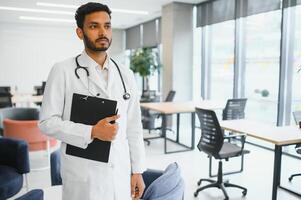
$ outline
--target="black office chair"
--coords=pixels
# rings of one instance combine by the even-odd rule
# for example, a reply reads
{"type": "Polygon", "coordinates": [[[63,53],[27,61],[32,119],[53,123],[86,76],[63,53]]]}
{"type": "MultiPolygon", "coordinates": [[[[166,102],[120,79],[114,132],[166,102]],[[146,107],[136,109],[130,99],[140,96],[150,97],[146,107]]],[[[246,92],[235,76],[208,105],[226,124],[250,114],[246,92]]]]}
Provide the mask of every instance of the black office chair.
{"type": "MultiPolygon", "coordinates": [[[[301,120],[301,111],[296,111],[294,112],[293,113],[294,119],[297,125],[298,125],[301,120]]],[[[301,154],[301,144],[297,144],[295,147],[296,152],[299,154],[301,154]]],[[[301,173],[296,173],[298,174],[292,174],[288,179],[289,181],[293,181],[291,180],[296,176],[301,176],[301,173]]]]}
{"type": "Polygon", "coordinates": [[[209,156],[219,160],[217,181],[209,179],[200,179],[198,182],[199,187],[203,181],[211,182],[209,183],[211,184],[198,188],[194,194],[196,198],[198,194],[202,190],[213,187],[216,187],[222,190],[224,194],[226,200],[230,199],[224,187],[235,187],[243,190],[242,193],[245,196],[247,193],[247,189],[241,186],[229,183],[223,181],[223,176],[222,161],[224,158],[227,162],[229,158],[240,156],[243,154],[244,145],[246,136],[241,134],[235,135],[236,139],[239,136],[241,142],[241,146],[224,141],[232,136],[225,137],[221,128],[218,120],[214,111],[196,108],[196,113],[200,121],[201,129],[201,137],[197,146],[199,150],[204,152],[209,156]]]}
{"type": "MultiPolygon", "coordinates": [[[[151,133],[151,130],[160,130],[162,129],[162,125],[161,127],[154,127],[154,122],[156,118],[158,118],[162,117],[162,114],[155,112],[149,111],[143,116],[142,117],[142,123],[144,124],[148,124],[151,126],[147,127],[143,127],[144,129],[148,129],[149,133],[151,133]]],[[[172,102],[174,99],[176,92],[177,91],[170,90],[164,102],[172,102]]],[[[163,136],[157,136],[159,137],[154,137],[144,138],[144,141],[147,142],[147,145],[150,145],[150,140],[153,139],[161,138],[163,136]]],[[[166,118],[167,121],[170,121],[172,116],[170,115],[169,114],[166,118]]],[[[166,128],[166,130],[173,132],[174,131],[170,128],[166,128]]]]}
{"type": "MultiPolygon", "coordinates": [[[[236,99],[228,99],[225,107],[223,110],[222,115],[222,119],[224,120],[228,120],[241,119],[245,118],[245,110],[247,99],[248,98],[238,98],[236,99]]],[[[245,150],[241,157],[241,164],[240,169],[236,171],[226,172],[225,171],[224,175],[239,173],[243,171],[244,165],[244,155],[251,152],[250,151],[246,150],[245,150]]],[[[215,177],[218,175],[213,175],[212,170],[212,157],[209,157],[209,176],[211,177],[215,177]]],[[[232,136],[232,132],[231,132],[227,134],[232,136]]],[[[232,137],[230,138],[235,140],[235,137],[232,137]]]]}
{"type": "MultiPolygon", "coordinates": [[[[43,81],[41,86],[35,86],[34,89],[36,92],[36,94],[33,94],[38,96],[40,95],[43,95],[44,93],[45,88],[46,84],[46,83],[47,82],[43,81]]],[[[42,102],[35,102],[36,105],[41,106],[42,104],[42,102]]]]}
{"type": "Polygon", "coordinates": [[[12,95],[9,93],[0,93],[0,108],[13,107],[12,99],[12,95]]]}
{"type": "Polygon", "coordinates": [[[11,93],[11,87],[9,86],[0,86],[0,94],[7,93],[11,93]]]}

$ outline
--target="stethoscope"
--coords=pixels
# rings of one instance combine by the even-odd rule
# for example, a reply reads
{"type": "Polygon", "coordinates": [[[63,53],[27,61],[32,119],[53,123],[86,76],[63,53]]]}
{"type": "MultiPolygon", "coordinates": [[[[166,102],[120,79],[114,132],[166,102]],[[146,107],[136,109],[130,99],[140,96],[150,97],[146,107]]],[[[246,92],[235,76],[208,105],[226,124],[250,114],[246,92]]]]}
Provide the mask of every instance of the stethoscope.
{"type": "MultiPolygon", "coordinates": [[[[82,67],[84,66],[79,65],[78,58],[80,55],[77,55],[75,59],[77,67],[75,69],[75,74],[78,79],[80,79],[80,77],[78,73],[78,70],[82,69],[86,72],[88,81],[88,91],[92,96],[96,96],[94,95],[90,92],[89,81],[90,83],[89,78],[90,74],[87,67],[82,67]]],[[[125,100],[126,100],[130,99],[130,95],[127,91],[125,85],[124,80],[121,73],[120,69],[116,62],[111,58],[109,59],[113,62],[117,69],[123,86],[124,91],[123,98],[125,100]]]]}

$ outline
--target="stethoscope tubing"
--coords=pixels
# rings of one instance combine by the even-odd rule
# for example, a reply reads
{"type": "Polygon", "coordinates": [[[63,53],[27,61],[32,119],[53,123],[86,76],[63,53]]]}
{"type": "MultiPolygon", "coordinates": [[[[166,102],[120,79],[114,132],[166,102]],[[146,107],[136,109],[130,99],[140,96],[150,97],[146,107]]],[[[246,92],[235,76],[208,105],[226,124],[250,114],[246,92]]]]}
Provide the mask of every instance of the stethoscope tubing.
{"type": "MultiPolygon", "coordinates": [[[[88,68],[86,67],[81,66],[78,61],[78,57],[82,54],[80,54],[75,57],[76,64],[75,73],[75,74],[77,78],[81,80],[79,74],[78,75],[78,70],[82,69],[86,72],[88,81],[88,88],[87,88],[89,93],[91,94],[89,86],[89,78],[90,74],[88,68]]],[[[122,76],[120,69],[116,62],[111,58],[110,59],[114,64],[116,67],[120,77],[123,87],[124,90],[123,99],[126,100],[130,99],[130,94],[127,92],[123,77],[122,76]]]]}

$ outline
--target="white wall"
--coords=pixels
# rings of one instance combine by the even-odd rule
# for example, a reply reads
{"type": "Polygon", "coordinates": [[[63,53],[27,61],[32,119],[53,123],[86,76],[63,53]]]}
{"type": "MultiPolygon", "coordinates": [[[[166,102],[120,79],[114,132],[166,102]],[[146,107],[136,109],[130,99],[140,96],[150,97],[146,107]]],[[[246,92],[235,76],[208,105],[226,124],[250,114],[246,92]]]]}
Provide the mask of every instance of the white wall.
{"type": "MultiPolygon", "coordinates": [[[[54,63],[76,55],[82,52],[83,46],[82,41],[78,39],[73,26],[47,26],[24,24],[12,24],[0,23],[0,86],[5,85],[14,87],[17,86],[19,92],[33,92],[33,85],[41,85],[41,82],[46,80],[49,72],[54,63]]],[[[111,55],[119,61],[124,63],[123,53],[124,51],[124,31],[120,30],[113,30],[113,41],[111,49],[111,55]]]]}

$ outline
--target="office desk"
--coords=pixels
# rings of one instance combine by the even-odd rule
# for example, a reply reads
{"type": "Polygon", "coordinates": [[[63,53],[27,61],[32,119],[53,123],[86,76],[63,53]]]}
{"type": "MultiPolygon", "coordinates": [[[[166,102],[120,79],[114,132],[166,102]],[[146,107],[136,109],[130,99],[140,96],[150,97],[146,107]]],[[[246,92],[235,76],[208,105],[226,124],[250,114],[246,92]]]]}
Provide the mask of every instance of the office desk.
{"type": "Polygon", "coordinates": [[[279,187],[287,191],[296,195],[300,196],[301,195],[284,187],[280,185],[281,171],[282,148],[283,146],[301,143],[301,130],[296,126],[288,126],[278,127],[265,124],[258,122],[251,121],[247,120],[227,120],[225,121],[221,121],[220,124],[221,127],[226,130],[247,134],[249,136],[271,143],[275,145],[274,156],[274,166],[273,179],[272,196],[272,200],[277,200],[277,188],[279,187]]]}
{"type": "Polygon", "coordinates": [[[198,107],[206,109],[218,109],[222,107],[223,107],[220,103],[212,101],[206,100],[207,101],[203,101],[196,103],[191,101],[187,102],[169,102],[147,103],[142,103],[140,104],[142,108],[152,110],[158,112],[163,115],[162,116],[162,136],[164,139],[164,152],[165,154],[169,153],[173,153],[193,150],[195,147],[195,107],[198,107]],[[191,145],[189,146],[182,144],[179,140],[179,136],[180,114],[182,113],[191,113],[191,145]],[[172,114],[177,114],[177,123],[176,140],[172,140],[172,139],[166,137],[166,126],[167,128],[166,120],[166,116],[172,114]],[[167,151],[167,140],[175,143],[181,146],[185,147],[185,150],[167,151]]]}

